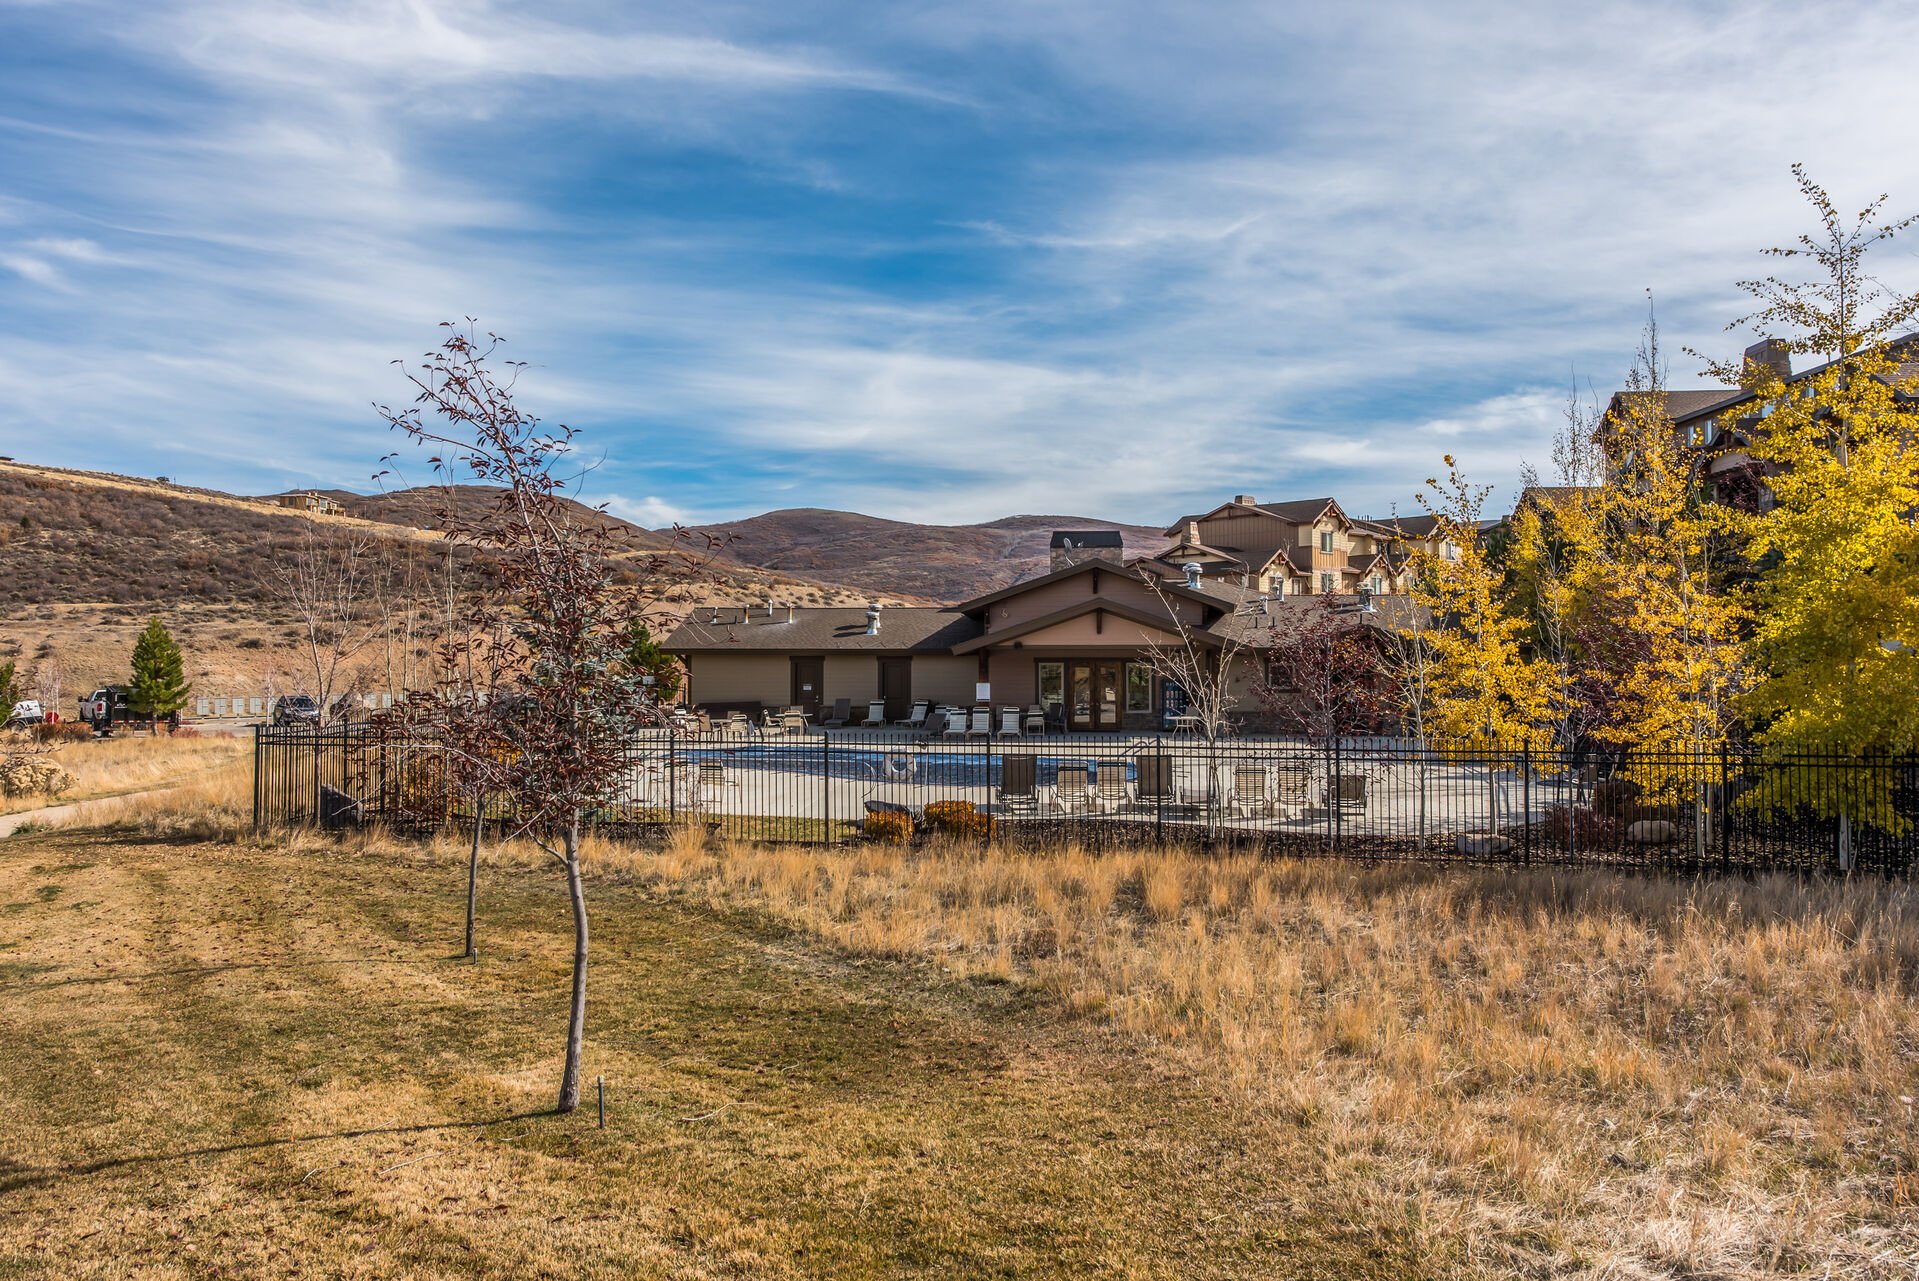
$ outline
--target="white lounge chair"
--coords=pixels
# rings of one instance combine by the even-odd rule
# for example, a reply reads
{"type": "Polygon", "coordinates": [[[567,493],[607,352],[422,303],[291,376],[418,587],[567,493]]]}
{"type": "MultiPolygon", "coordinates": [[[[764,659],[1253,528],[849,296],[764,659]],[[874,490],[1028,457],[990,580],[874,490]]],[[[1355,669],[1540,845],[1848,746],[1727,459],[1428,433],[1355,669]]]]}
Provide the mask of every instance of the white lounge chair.
{"type": "Polygon", "coordinates": [[[1116,812],[1131,806],[1133,799],[1133,790],[1127,776],[1127,765],[1122,761],[1101,761],[1096,763],[1094,798],[1098,809],[1105,812],[1116,812]]]}
{"type": "Polygon", "coordinates": [[[876,699],[869,702],[867,715],[861,723],[862,727],[884,727],[886,723],[884,700],[876,699]]]}
{"type": "Polygon", "coordinates": [[[783,715],[769,709],[763,713],[761,731],[762,737],[770,739],[786,737],[787,729],[783,715]]]}
{"type": "Polygon", "coordinates": [[[1023,737],[1021,721],[1021,715],[1018,709],[1013,707],[1006,707],[1001,709],[1000,717],[1001,721],[999,733],[1001,737],[1023,737]]]}
{"type": "Polygon", "coordinates": [[[1024,732],[1029,735],[1038,735],[1043,736],[1046,732],[1047,727],[1044,709],[1037,704],[1027,709],[1024,718],[1024,732]]]}
{"type": "Polygon", "coordinates": [[[1273,810],[1273,798],[1269,789],[1267,772],[1264,766],[1253,764],[1238,764],[1233,767],[1231,805],[1235,814],[1251,816],[1269,816],[1273,810]]]}
{"type": "Polygon", "coordinates": [[[958,709],[942,709],[946,715],[946,719],[942,736],[949,739],[966,737],[968,731],[965,713],[958,709]]]}
{"type": "Polygon", "coordinates": [[[918,729],[923,728],[930,712],[930,702],[923,700],[914,703],[909,716],[900,724],[911,729],[918,729]]]}
{"type": "Polygon", "coordinates": [[[1096,803],[1088,783],[1088,774],[1084,761],[1061,761],[1058,772],[1056,792],[1061,809],[1070,812],[1079,812],[1095,808],[1096,803]]]}
{"type": "Polygon", "coordinates": [[[725,789],[730,782],[724,763],[719,761],[702,761],[697,763],[696,785],[694,794],[695,808],[703,811],[710,805],[717,805],[724,797],[725,789]]]}
{"type": "Polygon", "coordinates": [[[969,738],[977,736],[992,738],[991,708],[986,707],[976,707],[972,712],[970,720],[965,731],[965,737],[969,738]]]}

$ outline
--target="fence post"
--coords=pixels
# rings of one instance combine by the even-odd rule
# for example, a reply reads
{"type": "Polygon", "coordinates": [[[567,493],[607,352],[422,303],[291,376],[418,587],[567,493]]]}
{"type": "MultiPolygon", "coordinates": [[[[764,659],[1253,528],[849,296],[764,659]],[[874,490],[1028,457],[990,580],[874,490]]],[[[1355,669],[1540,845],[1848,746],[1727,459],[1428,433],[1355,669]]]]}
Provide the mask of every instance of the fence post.
{"type": "Polygon", "coordinates": [[[1720,810],[1720,863],[1722,872],[1729,870],[1730,862],[1731,807],[1729,760],[1729,749],[1723,739],[1719,746],[1720,770],[1719,806],[1720,810]]]}
{"type": "Polygon", "coordinates": [[[669,726],[667,730],[668,782],[668,809],[669,827],[677,825],[677,778],[678,770],[677,747],[677,736],[669,726]]]}
{"type": "Polygon", "coordinates": [[[1532,757],[1529,739],[1522,744],[1521,765],[1524,861],[1529,866],[1532,858],[1533,839],[1530,792],[1532,769],[1532,757]]]}
{"type": "Polygon", "coordinates": [[[1328,770],[1326,792],[1328,814],[1329,853],[1339,853],[1342,832],[1340,798],[1339,746],[1337,733],[1328,733],[1328,770]]]}
{"type": "Polygon", "coordinates": [[[1164,820],[1165,794],[1171,780],[1171,776],[1165,753],[1165,741],[1163,736],[1155,743],[1156,763],[1155,792],[1156,809],[1155,822],[1155,842],[1157,846],[1164,847],[1164,820]]]}
{"type": "Polygon", "coordinates": [[[254,725],[254,762],[253,829],[256,835],[263,831],[264,786],[263,765],[264,756],[262,734],[264,726],[254,725]]]}
{"type": "Polygon", "coordinates": [[[823,840],[827,843],[831,843],[832,835],[831,788],[831,741],[830,734],[822,725],[822,794],[823,840]]]}

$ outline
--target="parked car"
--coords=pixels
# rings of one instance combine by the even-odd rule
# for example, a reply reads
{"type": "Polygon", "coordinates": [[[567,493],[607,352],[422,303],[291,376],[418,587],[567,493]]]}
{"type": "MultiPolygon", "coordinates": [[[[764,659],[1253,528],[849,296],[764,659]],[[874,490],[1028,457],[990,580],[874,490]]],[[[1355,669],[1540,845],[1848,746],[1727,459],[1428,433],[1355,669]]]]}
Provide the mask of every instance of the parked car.
{"type": "Polygon", "coordinates": [[[46,718],[42,704],[37,700],[23,700],[14,704],[3,725],[8,728],[20,727],[43,723],[46,718]]]}
{"type": "Polygon", "coordinates": [[[320,709],[313,697],[303,694],[282,696],[276,702],[273,715],[273,724],[280,726],[305,726],[318,727],[320,720],[320,709]]]}

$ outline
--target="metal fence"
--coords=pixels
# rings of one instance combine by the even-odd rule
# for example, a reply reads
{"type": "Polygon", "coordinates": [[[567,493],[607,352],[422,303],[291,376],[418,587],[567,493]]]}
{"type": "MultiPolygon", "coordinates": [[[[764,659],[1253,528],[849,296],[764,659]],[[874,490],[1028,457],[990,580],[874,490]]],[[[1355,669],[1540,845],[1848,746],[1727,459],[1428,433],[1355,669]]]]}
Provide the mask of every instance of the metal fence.
{"type": "MultiPolygon", "coordinates": [[[[1919,853],[1919,757],[1858,760],[1837,754],[1768,761],[1741,749],[1707,754],[1641,750],[1601,764],[1579,753],[1352,738],[1320,743],[1249,737],[1210,742],[1178,737],[1066,736],[937,739],[892,732],[689,737],[658,730],[635,738],[625,776],[593,824],[604,835],[646,840],[685,822],[737,839],[822,844],[858,839],[915,840],[934,834],[1038,849],[1068,842],[1094,848],[1151,843],[1381,859],[1648,867],[1675,870],[1819,870],[1840,867],[1843,849],[1855,870],[1909,876],[1919,853]]],[[[474,800],[436,792],[433,749],[409,746],[362,725],[316,730],[264,726],[255,731],[255,819],[259,826],[380,822],[403,826],[470,823],[474,800]]],[[[487,818],[512,822],[503,797],[485,800],[487,818]]]]}

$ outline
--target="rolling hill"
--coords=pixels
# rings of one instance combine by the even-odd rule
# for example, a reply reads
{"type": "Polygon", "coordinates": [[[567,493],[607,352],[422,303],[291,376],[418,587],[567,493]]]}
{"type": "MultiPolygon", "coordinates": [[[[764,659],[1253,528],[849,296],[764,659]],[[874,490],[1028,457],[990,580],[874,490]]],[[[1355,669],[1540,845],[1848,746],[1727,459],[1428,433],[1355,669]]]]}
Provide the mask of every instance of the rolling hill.
{"type": "Polygon", "coordinates": [[[698,532],[733,536],[725,554],[742,564],[871,592],[901,593],[951,603],[1001,588],[1048,568],[1050,536],[1056,530],[1119,530],[1129,556],[1157,551],[1167,543],[1160,529],[1076,516],[1017,515],[975,525],[924,525],[824,509],[803,508],[776,511],[726,524],[698,527],[698,532]]]}

